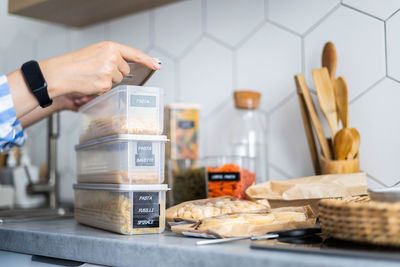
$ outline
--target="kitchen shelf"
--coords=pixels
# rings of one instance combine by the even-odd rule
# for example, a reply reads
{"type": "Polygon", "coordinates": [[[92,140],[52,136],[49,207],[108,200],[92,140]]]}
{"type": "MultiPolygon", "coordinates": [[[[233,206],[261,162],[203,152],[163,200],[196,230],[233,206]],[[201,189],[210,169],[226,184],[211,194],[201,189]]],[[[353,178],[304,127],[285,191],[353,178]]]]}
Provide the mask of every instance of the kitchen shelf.
{"type": "Polygon", "coordinates": [[[110,0],[28,0],[9,0],[8,4],[8,12],[12,14],[24,16],[75,27],[83,27],[92,24],[108,20],[129,14],[138,12],[181,0],[120,0],[116,1],[110,0]]]}

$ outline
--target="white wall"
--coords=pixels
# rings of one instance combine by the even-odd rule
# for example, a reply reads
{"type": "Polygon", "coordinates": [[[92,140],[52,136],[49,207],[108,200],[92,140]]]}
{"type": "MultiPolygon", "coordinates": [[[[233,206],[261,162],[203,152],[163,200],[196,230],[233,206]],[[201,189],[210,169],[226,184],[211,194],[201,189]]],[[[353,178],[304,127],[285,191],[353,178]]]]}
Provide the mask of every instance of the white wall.
{"type": "MultiPolygon", "coordinates": [[[[263,94],[261,108],[266,114],[268,129],[270,179],[280,179],[309,175],[313,173],[299,110],[293,79],[293,74],[304,72],[310,87],[314,87],[310,74],[312,69],[320,67],[322,47],[326,41],[334,41],[338,52],[338,65],[337,74],[345,77],[349,85],[350,111],[350,124],[361,132],[361,168],[368,173],[370,186],[378,186],[382,183],[390,185],[400,179],[398,161],[400,124],[398,118],[400,111],[400,24],[399,0],[357,0],[251,0],[193,0],[174,4],[78,30],[7,15],[6,10],[6,1],[0,1],[0,72],[7,73],[31,58],[43,59],[106,39],[120,42],[134,46],[147,52],[163,61],[163,70],[156,74],[149,84],[164,87],[167,91],[167,101],[188,101],[202,104],[202,155],[220,154],[225,128],[229,126],[229,117],[232,111],[231,93],[235,88],[242,88],[260,90],[263,94]]],[[[73,147],[77,141],[75,122],[77,117],[74,113],[63,112],[61,116],[62,122],[62,132],[60,140],[59,165],[61,174],[62,200],[72,200],[71,186],[75,178],[75,157],[73,147]]],[[[45,160],[44,140],[46,131],[44,122],[29,129],[31,154],[36,165],[45,160]]]]}

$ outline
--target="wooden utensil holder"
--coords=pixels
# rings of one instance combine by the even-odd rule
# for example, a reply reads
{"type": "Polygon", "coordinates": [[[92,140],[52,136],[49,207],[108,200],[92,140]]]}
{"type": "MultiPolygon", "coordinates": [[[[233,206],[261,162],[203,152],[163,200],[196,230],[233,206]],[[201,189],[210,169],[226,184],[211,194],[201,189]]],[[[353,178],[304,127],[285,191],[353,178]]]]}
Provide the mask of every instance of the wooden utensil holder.
{"type": "Polygon", "coordinates": [[[336,174],[355,173],[360,172],[360,166],[359,155],[357,154],[356,158],[347,160],[328,160],[322,155],[320,156],[321,170],[321,174],[336,174]]]}

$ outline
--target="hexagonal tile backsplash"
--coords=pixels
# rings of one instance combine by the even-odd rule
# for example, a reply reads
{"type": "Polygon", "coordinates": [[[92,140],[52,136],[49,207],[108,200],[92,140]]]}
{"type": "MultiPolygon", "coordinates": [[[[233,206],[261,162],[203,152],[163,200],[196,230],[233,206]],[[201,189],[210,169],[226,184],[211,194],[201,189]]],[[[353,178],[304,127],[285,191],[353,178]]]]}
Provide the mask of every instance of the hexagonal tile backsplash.
{"type": "MultiPolygon", "coordinates": [[[[149,85],[164,87],[167,95],[166,102],[187,101],[202,104],[201,156],[218,154],[223,149],[224,129],[229,128],[229,118],[233,111],[232,92],[236,88],[260,90],[263,94],[261,109],[266,113],[268,133],[270,179],[282,179],[313,174],[312,166],[299,110],[293,79],[294,74],[303,71],[312,89],[311,70],[320,67],[322,47],[326,41],[334,41],[338,51],[338,74],[346,78],[349,86],[350,106],[350,125],[359,128],[362,136],[361,151],[361,168],[368,173],[370,187],[390,185],[400,180],[400,172],[397,168],[400,130],[397,116],[400,112],[397,101],[400,97],[399,46],[400,2],[396,0],[379,1],[371,0],[306,0],[302,1],[286,0],[256,0],[252,1],[236,0],[191,0],[176,3],[82,29],[71,29],[24,18],[6,15],[6,1],[0,1],[0,26],[3,35],[0,41],[0,71],[6,73],[18,67],[26,60],[33,58],[41,59],[76,49],[94,42],[108,39],[121,42],[144,50],[164,62],[164,70],[155,74],[149,85]]],[[[58,156],[61,181],[61,200],[72,201],[71,185],[75,179],[75,160],[73,147],[77,141],[77,132],[74,124],[78,116],[70,113],[61,113],[61,133],[58,156]]],[[[45,160],[45,148],[46,122],[26,130],[30,136],[28,143],[33,162],[38,165],[45,160]]]]}

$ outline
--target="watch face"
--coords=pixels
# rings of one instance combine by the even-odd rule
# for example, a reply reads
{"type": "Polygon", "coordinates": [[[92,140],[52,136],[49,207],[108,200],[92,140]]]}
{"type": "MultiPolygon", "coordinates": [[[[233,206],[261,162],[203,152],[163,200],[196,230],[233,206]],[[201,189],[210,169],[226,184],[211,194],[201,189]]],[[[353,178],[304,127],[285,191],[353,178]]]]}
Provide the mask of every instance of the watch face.
{"type": "Polygon", "coordinates": [[[38,63],[35,61],[29,61],[22,66],[22,70],[24,74],[26,80],[30,87],[32,91],[40,90],[47,85],[44,78],[40,70],[38,63]]]}

